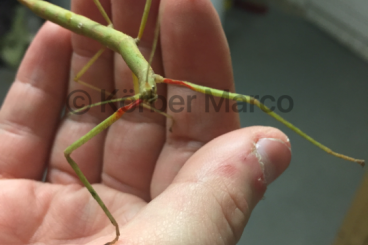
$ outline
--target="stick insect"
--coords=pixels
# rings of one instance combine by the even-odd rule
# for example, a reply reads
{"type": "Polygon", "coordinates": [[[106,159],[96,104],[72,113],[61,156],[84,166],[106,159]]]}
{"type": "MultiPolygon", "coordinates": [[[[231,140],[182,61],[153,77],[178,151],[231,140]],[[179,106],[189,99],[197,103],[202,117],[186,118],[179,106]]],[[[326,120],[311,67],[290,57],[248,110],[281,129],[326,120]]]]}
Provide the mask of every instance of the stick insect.
{"type": "MultiPolygon", "coordinates": [[[[158,97],[157,88],[156,84],[160,83],[177,86],[181,86],[194,91],[212,96],[219,97],[241,102],[245,102],[256,106],[266,113],[318,147],[330,154],[343,159],[355,162],[363,166],[365,161],[356,159],[335,152],[315,140],[268,108],[258,100],[253,97],[225,91],[195,84],[190,82],[165,78],[155,73],[151,67],[152,58],[155,47],[152,48],[151,56],[149,62],[145,59],[138,48],[139,43],[143,35],[147,21],[148,15],[150,10],[151,0],[147,0],[144,11],[138,37],[134,38],[118,31],[113,28],[113,24],[107,14],[98,0],[93,1],[106,21],[108,26],[105,26],[81,16],[48,3],[41,0],[18,0],[42,17],[56,23],[76,33],[81,34],[96,40],[108,48],[120,54],[131,70],[133,74],[135,96],[105,101],[82,108],[73,112],[79,112],[89,107],[101,105],[105,103],[128,101],[129,105],[124,105],[88,133],[72,144],[64,151],[65,156],[68,162],[82,182],[103,210],[115,228],[116,232],[116,237],[105,245],[111,245],[118,241],[120,234],[118,224],[102,200],[87,179],[71,156],[73,152],[92,138],[110,126],[120,118],[129,110],[141,106],[157,111],[151,105],[158,97]]],[[[102,55],[104,48],[102,48],[82,69],[76,76],[75,81],[100,92],[102,90],[80,80],[82,76],[93,63],[102,55]]],[[[172,117],[164,112],[158,112],[160,113],[172,119],[172,117]]],[[[158,32],[158,27],[156,33],[155,43],[157,42],[158,32]]]]}

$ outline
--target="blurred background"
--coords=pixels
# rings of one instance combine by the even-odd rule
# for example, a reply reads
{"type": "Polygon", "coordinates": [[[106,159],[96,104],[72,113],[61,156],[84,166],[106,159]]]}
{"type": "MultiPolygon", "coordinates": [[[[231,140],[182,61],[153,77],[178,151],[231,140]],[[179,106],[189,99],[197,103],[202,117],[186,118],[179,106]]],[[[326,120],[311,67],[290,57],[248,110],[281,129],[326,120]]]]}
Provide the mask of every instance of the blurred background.
{"type": "MultiPolygon", "coordinates": [[[[322,143],[339,152],[362,159],[368,159],[368,82],[368,2],[364,0],[237,0],[231,1],[213,0],[214,5],[218,11],[231,49],[236,87],[238,93],[262,97],[270,95],[277,101],[266,100],[266,105],[288,108],[290,104],[283,102],[277,106],[278,99],[285,95],[292,99],[293,107],[285,113],[277,109],[275,111],[322,143]]],[[[257,109],[250,111],[249,106],[247,111],[240,114],[242,126],[265,125],[279,128],[289,136],[292,145],[293,157],[290,167],[280,178],[270,185],[263,200],[259,203],[251,217],[239,244],[254,244],[259,245],[274,244],[313,245],[332,244],[368,244],[368,238],[350,243],[336,240],[343,221],[366,171],[357,165],[328,155],[257,109]]],[[[1,0],[0,5],[0,96],[1,102],[14,78],[17,67],[29,43],[43,21],[12,0],[1,0]]],[[[57,4],[69,8],[68,0],[53,0],[57,4]]],[[[368,197],[368,187],[363,191],[368,197]]]]}

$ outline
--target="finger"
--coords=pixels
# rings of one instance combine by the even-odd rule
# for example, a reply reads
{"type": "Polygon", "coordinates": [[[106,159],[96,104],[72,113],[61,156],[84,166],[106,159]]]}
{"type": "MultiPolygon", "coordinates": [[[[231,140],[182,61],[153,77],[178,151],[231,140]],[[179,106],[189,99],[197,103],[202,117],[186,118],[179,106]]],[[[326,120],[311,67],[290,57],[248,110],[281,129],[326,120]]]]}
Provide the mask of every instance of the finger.
{"type": "MultiPolygon", "coordinates": [[[[146,110],[139,109],[132,113],[127,113],[123,118],[112,125],[109,130],[106,140],[106,145],[104,156],[103,182],[107,185],[121,191],[133,194],[148,200],[150,199],[149,189],[154,167],[163,144],[165,137],[165,119],[162,115],[146,110]]],[[[115,28],[135,38],[138,34],[140,24],[146,0],[134,0],[122,1],[118,0],[112,2],[113,18],[115,28]]],[[[124,92],[133,89],[132,74],[120,55],[116,53],[115,58],[115,86],[119,91],[121,96],[127,96],[124,92]]],[[[146,28],[142,40],[138,46],[143,55],[148,59],[151,49],[155,24],[156,23],[159,1],[153,1],[146,28]]],[[[155,59],[152,67],[156,73],[162,74],[162,70],[160,50],[156,50],[155,59]]],[[[158,91],[159,96],[165,93],[165,88],[161,87],[158,91]]]]}
{"type": "MultiPolygon", "coordinates": [[[[214,88],[233,91],[234,89],[232,71],[228,45],[216,12],[209,0],[187,1],[182,0],[176,1],[166,1],[161,1],[161,39],[165,76],[170,78],[188,81],[214,88]]],[[[238,115],[232,110],[233,102],[223,101],[223,105],[217,110],[213,105],[206,102],[205,96],[182,87],[168,86],[168,112],[174,116],[175,122],[173,133],[169,134],[156,167],[153,182],[152,190],[156,195],[166,188],[189,157],[208,141],[226,132],[239,128],[239,122],[238,115]],[[174,103],[183,103],[175,106],[174,103]],[[210,109],[205,108],[207,103],[210,109]]],[[[215,99],[217,105],[222,101],[215,99]]]]}
{"type": "Polygon", "coordinates": [[[54,24],[47,22],[41,29],[30,46],[21,64],[15,80],[5,100],[0,113],[0,135],[1,139],[0,148],[0,173],[3,177],[41,179],[47,162],[55,133],[60,117],[67,88],[68,74],[70,63],[70,55],[71,49],[69,32],[62,28],[54,24]]]}
{"type": "MultiPolygon", "coordinates": [[[[61,125],[58,131],[52,153],[50,168],[48,176],[49,181],[56,183],[62,183],[79,182],[76,175],[65,159],[63,152],[67,147],[87,133],[104,119],[110,115],[113,111],[109,106],[103,107],[96,107],[89,109],[85,114],[77,115],[67,116],[61,125]]],[[[100,102],[102,98],[101,92],[96,91],[73,81],[73,79],[82,68],[103,46],[98,42],[77,34],[72,34],[72,40],[73,52],[71,64],[71,75],[70,79],[67,106],[73,108],[93,103],[100,102]]],[[[103,150],[106,132],[104,131],[93,138],[74,152],[72,156],[90,182],[95,183],[101,181],[101,173],[103,154],[103,150]]],[[[109,50],[105,50],[103,54],[86,72],[81,78],[81,80],[98,88],[108,91],[113,91],[113,52],[109,50]]],[[[104,25],[108,25],[95,4],[89,0],[76,0],[72,2],[71,8],[73,12],[87,17],[104,25]]],[[[108,15],[110,14],[110,2],[107,0],[102,0],[101,3],[108,15]]]]}
{"type": "Polygon", "coordinates": [[[254,207],[263,196],[267,186],[279,176],[287,167],[291,158],[290,146],[285,135],[276,129],[264,127],[250,127],[231,132],[217,138],[206,145],[193,155],[183,167],[171,185],[160,195],[148,204],[146,208],[140,212],[135,219],[126,226],[122,231],[121,241],[130,244],[134,244],[138,238],[140,242],[155,238],[157,244],[176,244],[179,240],[181,244],[234,244],[238,241],[254,207]]]}

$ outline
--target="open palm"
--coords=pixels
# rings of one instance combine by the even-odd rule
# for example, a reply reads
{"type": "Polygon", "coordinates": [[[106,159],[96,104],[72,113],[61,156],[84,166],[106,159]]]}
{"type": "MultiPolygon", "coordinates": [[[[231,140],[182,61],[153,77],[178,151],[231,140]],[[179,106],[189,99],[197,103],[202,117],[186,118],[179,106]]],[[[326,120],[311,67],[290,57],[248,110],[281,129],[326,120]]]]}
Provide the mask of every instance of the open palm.
{"type": "MultiPolygon", "coordinates": [[[[185,109],[181,111],[168,107],[166,111],[175,118],[173,133],[168,132],[170,121],[161,115],[146,110],[129,113],[109,128],[72,153],[73,158],[96,190],[119,224],[121,237],[117,244],[235,244],[240,236],[253,208],[263,195],[267,185],[285,170],[290,160],[290,146],[285,135],[276,129],[261,127],[252,127],[239,130],[238,115],[225,110],[204,112],[204,97],[184,88],[160,86],[157,94],[169,99],[174,96],[196,96],[189,110],[185,109]]],[[[103,111],[101,107],[91,108],[87,113],[60,118],[64,105],[77,101],[70,98],[79,92],[79,102],[90,98],[92,102],[101,101],[101,94],[72,81],[73,77],[97,51],[101,47],[98,43],[73,34],[51,23],[46,23],[37,35],[25,57],[0,112],[0,244],[103,244],[114,239],[115,230],[102,210],[84,187],[65,159],[63,152],[66,147],[86,133],[114,111],[109,105],[103,111]],[[47,167],[47,182],[40,182],[47,167]]],[[[150,52],[154,26],[160,5],[161,25],[160,46],[157,51],[153,65],[155,72],[166,77],[185,80],[215,88],[233,90],[231,65],[228,47],[219,21],[209,1],[162,0],[154,1],[145,35],[140,45],[141,52],[147,57],[150,52]]],[[[117,95],[123,96],[132,89],[131,73],[119,55],[107,51],[81,79],[86,82],[107,91],[119,90],[117,95]]],[[[115,28],[133,36],[137,33],[145,1],[130,0],[123,1],[101,1],[105,9],[112,17],[115,28]]],[[[73,0],[73,11],[103,23],[103,19],[91,1],[73,0]]]]}

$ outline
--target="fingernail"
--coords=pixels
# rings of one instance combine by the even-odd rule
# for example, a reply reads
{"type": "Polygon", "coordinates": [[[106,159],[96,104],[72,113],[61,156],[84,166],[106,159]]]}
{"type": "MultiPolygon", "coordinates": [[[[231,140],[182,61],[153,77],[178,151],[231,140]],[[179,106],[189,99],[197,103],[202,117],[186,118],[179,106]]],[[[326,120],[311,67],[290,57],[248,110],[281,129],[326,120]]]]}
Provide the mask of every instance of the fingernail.
{"type": "Polygon", "coordinates": [[[265,183],[268,185],[274,181],[287,167],[291,159],[291,150],[288,144],[279,139],[275,138],[262,138],[256,143],[255,154],[262,169],[265,183]]]}

